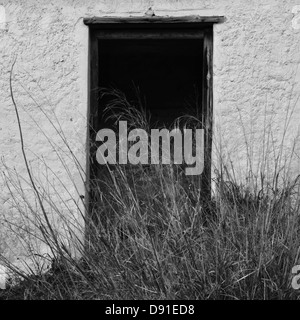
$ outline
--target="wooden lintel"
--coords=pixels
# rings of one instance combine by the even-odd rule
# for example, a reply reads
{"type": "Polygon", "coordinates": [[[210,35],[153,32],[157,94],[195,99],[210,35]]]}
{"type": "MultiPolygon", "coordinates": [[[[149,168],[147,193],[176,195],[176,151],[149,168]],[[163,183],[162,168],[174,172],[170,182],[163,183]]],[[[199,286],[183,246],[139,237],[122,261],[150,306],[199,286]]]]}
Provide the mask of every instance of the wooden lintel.
{"type": "Polygon", "coordinates": [[[84,18],[83,21],[85,24],[91,27],[99,26],[112,25],[116,26],[119,25],[123,25],[146,24],[146,25],[153,24],[186,24],[184,23],[191,24],[210,24],[221,23],[225,21],[225,16],[204,16],[192,15],[194,16],[172,17],[165,17],[157,16],[149,17],[145,16],[139,17],[98,17],[84,18]]]}

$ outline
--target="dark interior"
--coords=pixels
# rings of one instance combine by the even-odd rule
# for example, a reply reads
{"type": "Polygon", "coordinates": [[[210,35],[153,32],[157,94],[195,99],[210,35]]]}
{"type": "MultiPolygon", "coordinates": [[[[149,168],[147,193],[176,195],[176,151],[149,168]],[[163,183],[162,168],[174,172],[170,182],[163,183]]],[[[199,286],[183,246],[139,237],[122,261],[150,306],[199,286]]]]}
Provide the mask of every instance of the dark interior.
{"type": "MultiPolygon", "coordinates": [[[[202,109],[202,94],[206,93],[206,81],[204,84],[204,76],[207,72],[207,65],[208,61],[204,60],[204,40],[199,37],[193,39],[185,36],[176,29],[178,36],[174,33],[171,38],[159,37],[160,33],[164,33],[164,29],[155,29],[155,38],[143,38],[143,31],[140,38],[135,37],[130,38],[130,30],[126,31],[126,38],[119,37],[111,38],[97,38],[97,44],[98,48],[92,47],[92,78],[98,82],[92,82],[92,88],[103,89],[117,89],[124,93],[129,101],[136,105],[138,88],[139,97],[147,111],[151,113],[150,129],[158,129],[165,127],[169,128],[176,118],[187,114],[195,116],[205,122],[205,114],[202,109]]],[[[110,178],[108,167],[98,164],[95,158],[97,147],[102,143],[98,142],[91,145],[90,153],[92,161],[90,168],[92,190],[101,190],[101,197],[95,192],[91,191],[90,196],[92,200],[90,205],[101,210],[96,215],[102,216],[103,212],[109,213],[111,209],[110,200],[105,198],[107,187],[107,182],[110,178]]],[[[105,118],[104,110],[111,96],[102,96],[97,93],[97,97],[93,97],[94,104],[91,135],[91,141],[95,141],[95,133],[104,128],[112,128],[115,132],[118,140],[117,128],[105,118]]],[[[135,170],[140,170],[140,167],[128,164],[123,166],[129,180],[135,187],[139,183],[143,183],[143,179],[139,182],[139,175],[135,170]]],[[[188,186],[190,179],[183,174],[184,164],[177,166],[178,179],[183,179],[188,186]]],[[[195,186],[199,186],[202,176],[197,176],[195,186]]],[[[143,171],[151,170],[151,165],[143,165],[143,171]]],[[[115,165],[109,165],[110,170],[115,170],[115,165]]],[[[190,126],[195,129],[195,122],[190,126]]],[[[196,125],[199,129],[199,124],[197,120],[196,125]]],[[[101,35],[108,36],[103,32],[101,35]]]]}
{"type": "MultiPolygon", "coordinates": [[[[152,124],[157,123],[168,126],[179,116],[194,113],[198,106],[201,105],[201,99],[203,52],[203,40],[177,39],[143,39],[127,39],[125,40],[99,40],[99,88],[113,88],[118,89],[125,93],[128,99],[132,101],[136,101],[136,88],[138,88],[144,105],[151,114],[152,124]]],[[[101,108],[105,107],[105,100],[100,101],[100,115],[101,113],[101,108]]]]}

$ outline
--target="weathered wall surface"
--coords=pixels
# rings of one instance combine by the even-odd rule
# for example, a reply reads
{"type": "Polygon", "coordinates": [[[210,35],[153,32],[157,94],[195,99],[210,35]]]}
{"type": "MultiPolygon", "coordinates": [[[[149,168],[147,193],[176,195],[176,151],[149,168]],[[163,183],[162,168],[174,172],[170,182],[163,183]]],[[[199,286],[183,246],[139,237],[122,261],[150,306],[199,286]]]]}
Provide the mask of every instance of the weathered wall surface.
{"type": "MultiPolygon", "coordinates": [[[[15,206],[23,208],[26,214],[31,212],[22,197],[32,198],[31,188],[21,181],[22,191],[10,187],[17,201],[6,186],[16,182],[14,169],[28,180],[21,152],[17,120],[10,92],[10,73],[13,62],[16,58],[12,79],[12,87],[19,110],[29,163],[41,189],[46,186],[45,193],[51,194],[58,210],[79,211],[74,202],[80,203],[80,196],[84,190],[80,174],[59,132],[64,132],[65,137],[81,165],[85,168],[86,123],[88,100],[88,29],[82,22],[83,17],[100,16],[141,16],[151,6],[158,16],[209,15],[225,15],[226,22],[214,27],[214,71],[215,155],[221,150],[229,161],[233,161],[235,168],[244,178],[248,159],[252,159],[257,166],[265,158],[272,159],[281,141],[285,123],[289,119],[284,148],[288,154],[299,130],[299,119],[300,105],[298,99],[300,92],[300,31],[297,27],[296,5],[300,5],[299,0],[267,0],[263,1],[229,0],[133,0],[129,1],[115,0],[26,0],[0,0],[2,22],[0,27],[0,139],[1,171],[5,173],[0,182],[0,221],[15,218],[15,206]],[[65,209],[65,203],[69,203],[69,209],[65,209]],[[3,22],[4,10],[7,21],[3,22]],[[270,148],[263,148],[269,144],[270,148]]],[[[295,145],[292,165],[292,174],[299,172],[299,146],[295,145]]],[[[8,237],[2,233],[0,250],[5,250],[5,243],[13,243],[13,233],[8,237]]],[[[20,253],[8,254],[9,258],[14,259],[20,253]]]]}

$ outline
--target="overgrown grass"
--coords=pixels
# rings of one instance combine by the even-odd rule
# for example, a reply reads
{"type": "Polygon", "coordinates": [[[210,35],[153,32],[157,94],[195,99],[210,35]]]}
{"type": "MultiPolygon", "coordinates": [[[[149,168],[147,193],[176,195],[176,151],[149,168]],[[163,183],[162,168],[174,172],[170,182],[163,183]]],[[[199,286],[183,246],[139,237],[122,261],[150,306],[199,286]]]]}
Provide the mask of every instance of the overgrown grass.
{"type": "MultiPolygon", "coordinates": [[[[67,209],[67,216],[62,212],[46,189],[42,189],[34,177],[28,181],[39,204],[34,207],[24,193],[20,176],[7,173],[5,178],[19,214],[30,227],[15,230],[43,242],[49,247],[51,266],[46,272],[40,268],[28,275],[15,267],[2,257],[2,261],[12,270],[14,280],[0,295],[1,299],[298,299],[299,293],[291,288],[292,267],[299,262],[299,231],[300,179],[283,179],[279,185],[281,167],[273,171],[274,179],[262,182],[249,170],[248,185],[237,182],[234,176],[234,169],[230,171],[222,159],[215,169],[214,183],[215,187],[207,211],[199,197],[199,181],[184,179],[183,172],[173,165],[155,165],[148,167],[137,165],[133,167],[117,165],[108,168],[100,183],[94,180],[93,189],[97,203],[90,207],[92,214],[87,217],[84,204],[74,206],[87,227],[75,224],[77,216],[72,216],[72,209],[67,209]],[[60,220],[70,227],[61,235],[47,216],[49,208],[60,220]],[[80,257],[74,255],[66,244],[66,233],[75,245],[80,257]],[[19,196],[25,201],[20,204],[19,196]]],[[[141,109],[135,108],[120,93],[114,92],[115,99],[106,112],[116,121],[123,119],[131,121],[133,126],[144,128],[148,125],[146,116],[141,109]]],[[[69,157],[74,158],[74,154],[70,152],[69,157]]]]}

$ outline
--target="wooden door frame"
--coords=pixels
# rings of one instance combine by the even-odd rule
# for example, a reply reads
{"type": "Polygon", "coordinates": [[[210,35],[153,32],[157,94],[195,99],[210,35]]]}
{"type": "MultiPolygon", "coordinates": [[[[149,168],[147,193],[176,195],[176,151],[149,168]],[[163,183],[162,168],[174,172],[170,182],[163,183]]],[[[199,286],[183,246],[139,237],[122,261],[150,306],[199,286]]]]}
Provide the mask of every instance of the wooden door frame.
{"type": "MultiPolygon", "coordinates": [[[[98,105],[98,82],[99,84],[98,43],[98,39],[186,39],[204,39],[203,71],[202,78],[204,80],[202,90],[202,109],[203,121],[205,128],[205,147],[204,164],[211,163],[212,141],[213,111],[213,24],[224,22],[225,18],[222,16],[212,16],[208,17],[196,16],[172,17],[131,17],[127,18],[115,17],[99,17],[85,18],[83,23],[89,27],[89,94],[88,117],[87,142],[87,161],[86,202],[87,214],[89,210],[91,172],[90,143],[95,134],[93,130],[99,122],[98,105]]],[[[211,188],[211,166],[205,165],[203,175],[206,182],[200,196],[210,196],[211,188]]]]}

